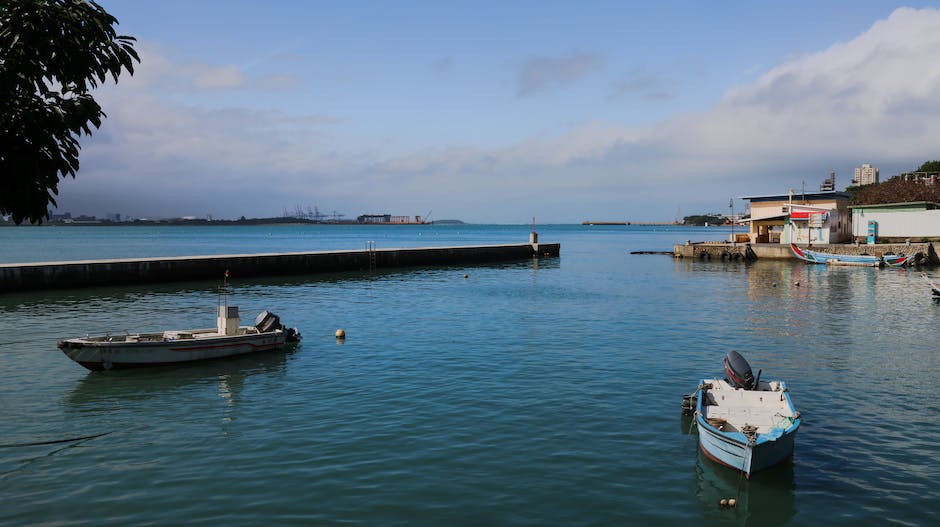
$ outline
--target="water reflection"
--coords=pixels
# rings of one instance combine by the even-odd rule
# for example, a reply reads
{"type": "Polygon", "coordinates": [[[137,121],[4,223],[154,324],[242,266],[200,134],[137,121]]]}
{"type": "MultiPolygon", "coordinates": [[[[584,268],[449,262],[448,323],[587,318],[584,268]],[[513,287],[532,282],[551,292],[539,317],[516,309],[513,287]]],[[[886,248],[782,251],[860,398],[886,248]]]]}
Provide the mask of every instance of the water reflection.
{"type": "MultiPolygon", "coordinates": [[[[163,298],[175,300],[180,296],[206,299],[206,305],[212,305],[220,281],[203,280],[134,285],[119,285],[103,287],[15,292],[0,295],[0,313],[37,313],[51,308],[73,307],[85,310],[88,306],[107,301],[110,308],[163,298]]],[[[229,281],[230,294],[247,293],[269,296],[275,295],[284,290],[290,290],[321,284],[335,284],[379,281],[411,276],[424,279],[429,275],[448,275],[456,271],[462,272],[468,269],[525,270],[556,269],[560,267],[560,258],[533,258],[519,261],[428,267],[380,268],[375,271],[351,271],[266,277],[243,277],[233,276],[229,281]]]]}
{"type": "Polygon", "coordinates": [[[700,502],[704,516],[716,522],[720,519],[723,523],[732,518],[739,525],[749,525],[765,527],[785,525],[797,512],[795,493],[794,468],[791,460],[757,473],[749,481],[738,472],[719,465],[710,460],[699,449],[695,468],[696,478],[696,495],[700,502]],[[738,501],[735,508],[723,508],[719,506],[720,499],[734,498],[738,501]]]}
{"type": "Polygon", "coordinates": [[[246,380],[257,375],[283,374],[289,361],[300,351],[302,344],[280,350],[199,362],[184,365],[103,372],[88,372],[66,396],[64,401],[67,409],[79,411],[92,408],[98,408],[100,404],[112,405],[116,402],[138,401],[169,394],[191,386],[216,385],[217,394],[229,406],[235,406],[238,402],[246,380]]]}

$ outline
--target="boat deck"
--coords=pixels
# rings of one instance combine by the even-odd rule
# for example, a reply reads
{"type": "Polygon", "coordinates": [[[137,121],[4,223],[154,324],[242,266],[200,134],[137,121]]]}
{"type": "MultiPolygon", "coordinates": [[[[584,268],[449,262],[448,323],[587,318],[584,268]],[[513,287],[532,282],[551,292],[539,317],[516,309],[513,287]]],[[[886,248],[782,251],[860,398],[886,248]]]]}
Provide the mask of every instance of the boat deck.
{"type": "Polygon", "coordinates": [[[703,404],[704,419],[724,432],[744,431],[745,426],[756,427],[756,434],[767,433],[776,428],[788,428],[794,414],[786,399],[778,381],[768,382],[761,381],[759,390],[747,390],[735,389],[724,380],[713,379],[708,381],[712,387],[707,390],[703,404]]]}
{"type": "MultiPolygon", "coordinates": [[[[89,343],[122,343],[165,342],[177,340],[190,340],[216,338],[227,336],[214,327],[210,329],[199,329],[179,331],[168,331],[148,333],[134,333],[88,337],[69,340],[89,343]]],[[[253,326],[240,326],[234,336],[259,334],[259,330],[253,326]]]]}

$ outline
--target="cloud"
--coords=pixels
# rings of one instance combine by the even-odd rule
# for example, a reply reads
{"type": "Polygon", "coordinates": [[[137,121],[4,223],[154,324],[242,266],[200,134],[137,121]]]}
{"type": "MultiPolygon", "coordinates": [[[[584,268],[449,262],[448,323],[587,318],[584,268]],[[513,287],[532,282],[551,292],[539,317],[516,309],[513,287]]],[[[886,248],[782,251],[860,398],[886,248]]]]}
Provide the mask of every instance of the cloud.
{"type": "Polygon", "coordinates": [[[709,146],[730,154],[734,151],[796,155],[825,151],[837,156],[868,158],[872,155],[888,157],[933,155],[930,137],[940,130],[937,115],[940,104],[933,103],[931,95],[940,91],[940,65],[935,58],[935,50],[940,48],[940,11],[934,9],[916,10],[903,8],[895,11],[888,19],[877,22],[868,31],[851,41],[837,44],[822,52],[791,59],[773,68],[750,85],[731,90],[713,110],[692,123],[696,134],[710,136],[709,146]]]}
{"type": "Polygon", "coordinates": [[[196,88],[203,89],[230,88],[238,88],[244,86],[245,82],[245,76],[239,69],[231,65],[213,68],[207,68],[203,65],[194,65],[193,67],[197,72],[192,76],[193,84],[196,88]]]}
{"type": "Polygon", "coordinates": [[[454,61],[452,57],[446,56],[444,57],[440,57],[434,60],[431,65],[431,69],[436,73],[442,75],[450,72],[453,66],[454,61]]]}
{"type": "MultiPolygon", "coordinates": [[[[791,58],[767,71],[751,84],[730,89],[722,100],[706,111],[681,115],[638,129],[600,121],[576,126],[555,137],[534,138],[497,150],[452,157],[453,182],[473,175],[494,188],[533,188],[545,195],[574,198],[572,186],[584,190],[582,209],[610,193],[621,193],[624,207],[638,206],[656,215],[654,200],[727,203],[727,196],[784,191],[804,181],[811,187],[821,182],[831,169],[838,169],[843,184],[848,183],[852,168],[871,160],[886,173],[913,168],[925,160],[936,158],[936,137],[940,136],[940,100],[930,94],[940,93],[940,63],[935,58],[935,50],[940,49],[940,10],[901,8],[854,39],[815,53],[791,58]],[[487,171],[480,170],[485,158],[487,171]]],[[[425,158],[427,166],[443,166],[440,151],[425,158]]],[[[420,156],[409,157],[410,170],[418,171],[420,156]]]]}
{"type": "Polygon", "coordinates": [[[651,100],[670,100],[676,97],[675,85],[677,81],[669,76],[656,73],[642,69],[636,69],[626,74],[614,84],[613,97],[618,98],[625,96],[636,96],[651,100]]]}
{"type": "MultiPolygon", "coordinates": [[[[814,53],[788,58],[747,84],[732,87],[707,110],[679,115],[640,128],[613,122],[600,115],[548,136],[543,133],[491,148],[472,144],[439,145],[422,149],[379,154],[378,146],[341,144],[336,128],[349,124],[344,116],[296,115],[270,108],[205,108],[184,104],[165,95],[167,86],[177,90],[198,89],[197,72],[179,65],[192,63],[158,50],[148,53],[137,74],[101,100],[109,118],[82,151],[82,167],[77,182],[62,184],[61,209],[98,202],[99,209],[72,212],[120,212],[133,215],[212,214],[229,217],[276,214],[283,206],[317,204],[353,215],[370,211],[420,214],[433,207],[436,217],[457,217],[467,221],[514,222],[536,215],[546,221],[580,221],[587,216],[631,220],[672,219],[678,205],[686,212],[724,210],[729,196],[781,192],[805,182],[810,189],[835,169],[844,185],[855,166],[872,161],[886,176],[936,158],[940,121],[940,62],[934,58],[940,43],[940,10],[901,8],[854,38],[814,53]],[[115,200],[129,207],[120,211],[115,200]]],[[[573,53],[566,56],[534,58],[519,70],[517,93],[523,98],[581,80],[603,64],[597,54],[573,53]]],[[[637,69],[622,79],[620,89],[648,97],[667,93],[668,77],[637,69]]],[[[223,66],[214,78],[225,88],[223,66]]],[[[245,75],[247,86],[259,79],[245,75]]]]}
{"type": "Polygon", "coordinates": [[[573,52],[562,56],[542,56],[529,58],[522,63],[518,70],[516,77],[516,91],[517,97],[529,97],[574,83],[591,73],[601,68],[603,64],[603,60],[598,54],[589,52],[573,52]]]}
{"type": "Polygon", "coordinates": [[[134,76],[121,76],[120,81],[121,91],[136,90],[155,92],[160,89],[164,92],[215,92],[240,89],[260,91],[276,91],[294,88],[299,84],[296,75],[285,73],[277,74],[255,75],[249,74],[245,68],[232,64],[212,64],[201,60],[183,59],[177,56],[178,52],[144,41],[135,45],[142,62],[136,67],[134,76]]]}
{"type": "Polygon", "coordinates": [[[299,85],[299,79],[293,75],[280,74],[276,75],[271,75],[257,78],[253,84],[253,86],[262,91],[279,90],[286,90],[294,88],[299,85]]]}

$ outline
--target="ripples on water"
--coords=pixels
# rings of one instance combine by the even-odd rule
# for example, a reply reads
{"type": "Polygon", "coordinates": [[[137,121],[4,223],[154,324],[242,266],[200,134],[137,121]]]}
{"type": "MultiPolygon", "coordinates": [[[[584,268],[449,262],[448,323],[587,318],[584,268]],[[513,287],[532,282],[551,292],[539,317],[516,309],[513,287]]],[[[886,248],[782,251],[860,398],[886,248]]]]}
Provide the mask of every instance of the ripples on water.
{"type": "MultiPolygon", "coordinates": [[[[816,525],[933,525],[938,521],[938,473],[937,330],[940,312],[916,271],[837,268],[765,261],[749,265],[680,261],[664,256],[629,255],[629,250],[668,250],[675,241],[724,237],[720,231],[544,227],[539,238],[562,243],[562,258],[501,265],[402,270],[232,282],[244,319],[268,308],[304,332],[305,341],[288,351],[150,371],[87,373],[54,348],[58,338],[111,331],[213,326],[214,284],[200,283],[2,295],[0,303],[0,443],[7,444],[112,432],[101,438],[76,443],[0,449],[0,524],[99,525],[256,524],[463,525],[816,525]],[[704,376],[717,375],[726,350],[739,349],[768,378],[785,378],[804,417],[793,460],[747,481],[703,458],[679,413],[679,400],[704,376]],[[718,509],[717,500],[737,495],[741,503],[735,511],[718,509]],[[343,327],[349,335],[342,346],[331,335],[343,327]]],[[[528,228],[462,226],[459,231],[371,230],[354,236],[384,239],[384,246],[525,242],[528,228]]],[[[152,236],[205,247],[212,231],[167,229],[152,236]]],[[[323,232],[272,227],[271,239],[309,244],[323,232]]],[[[324,244],[342,244],[343,234],[330,234],[324,244]]]]}

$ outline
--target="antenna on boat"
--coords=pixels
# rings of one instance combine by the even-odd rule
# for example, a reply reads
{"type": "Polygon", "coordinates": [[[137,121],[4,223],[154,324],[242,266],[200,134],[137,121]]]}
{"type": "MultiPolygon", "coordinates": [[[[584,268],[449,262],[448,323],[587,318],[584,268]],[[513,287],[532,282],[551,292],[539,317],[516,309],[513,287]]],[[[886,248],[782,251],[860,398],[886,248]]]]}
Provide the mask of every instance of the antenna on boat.
{"type": "Polygon", "coordinates": [[[224,272],[223,283],[223,292],[224,306],[228,307],[227,306],[227,278],[228,278],[230,274],[228,269],[224,272]]]}

